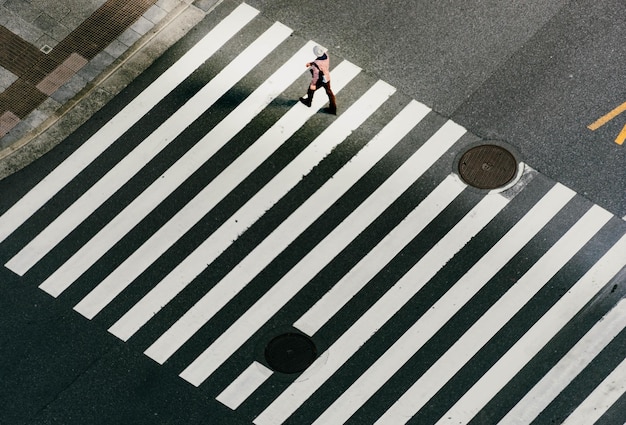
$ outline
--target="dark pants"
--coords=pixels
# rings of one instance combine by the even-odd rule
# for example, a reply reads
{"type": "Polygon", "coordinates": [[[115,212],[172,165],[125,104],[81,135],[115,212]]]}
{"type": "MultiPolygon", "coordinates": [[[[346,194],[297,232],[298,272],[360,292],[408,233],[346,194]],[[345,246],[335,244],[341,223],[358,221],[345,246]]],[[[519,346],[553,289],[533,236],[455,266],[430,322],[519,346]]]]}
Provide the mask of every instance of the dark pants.
{"type": "Polygon", "coordinates": [[[310,106],[314,95],[315,91],[321,87],[324,88],[329,99],[329,109],[331,113],[336,113],[337,107],[336,102],[336,98],[331,88],[330,82],[321,82],[321,84],[316,85],[316,90],[313,90],[310,88],[308,89],[307,94],[306,104],[310,106]]]}

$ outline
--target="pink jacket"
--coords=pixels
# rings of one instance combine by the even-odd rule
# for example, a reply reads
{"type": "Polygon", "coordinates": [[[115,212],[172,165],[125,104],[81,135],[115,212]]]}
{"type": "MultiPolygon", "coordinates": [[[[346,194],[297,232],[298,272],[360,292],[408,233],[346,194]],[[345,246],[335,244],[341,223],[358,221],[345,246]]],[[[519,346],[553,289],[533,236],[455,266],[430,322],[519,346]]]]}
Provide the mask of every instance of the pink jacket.
{"type": "Polygon", "coordinates": [[[320,70],[326,78],[326,82],[330,82],[330,73],[329,69],[330,67],[330,63],[328,55],[324,53],[324,55],[318,58],[310,64],[310,68],[312,75],[311,85],[317,85],[317,82],[320,77],[320,70]]]}

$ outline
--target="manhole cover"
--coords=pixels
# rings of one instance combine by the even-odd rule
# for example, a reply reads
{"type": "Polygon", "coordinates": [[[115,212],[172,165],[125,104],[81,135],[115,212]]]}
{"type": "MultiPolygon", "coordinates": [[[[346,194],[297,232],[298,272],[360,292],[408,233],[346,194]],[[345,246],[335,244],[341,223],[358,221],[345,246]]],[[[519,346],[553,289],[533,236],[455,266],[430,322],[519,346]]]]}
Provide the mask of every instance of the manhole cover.
{"type": "Polygon", "coordinates": [[[303,334],[295,333],[287,333],[274,337],[268,344],[265,349],[265,357],[268,364],[273,370],[283,373],[298,373],[303,371],[314,362],[317,356],[317,350],[315,345],[311,339],[303,334]]]}
{"type": "Polygon", "coordinates": [[[482,189],[493,189],[501,187],[512,181],[517,173],[517,162],[514,156],[508,150],[496,145],[483,145],[469,149],[461,158],[459,162],[459,173],[463,180],[468,184],[474,187],[482,189]]]}

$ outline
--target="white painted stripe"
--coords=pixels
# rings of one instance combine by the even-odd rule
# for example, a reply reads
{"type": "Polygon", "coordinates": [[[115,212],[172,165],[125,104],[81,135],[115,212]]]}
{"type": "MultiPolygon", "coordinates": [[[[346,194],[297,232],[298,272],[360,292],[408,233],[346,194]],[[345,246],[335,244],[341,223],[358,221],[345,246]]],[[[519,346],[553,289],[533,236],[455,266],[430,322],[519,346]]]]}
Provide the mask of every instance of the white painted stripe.
{"type": "Polygon", "coordinates": [[[531,423],[589,364],[626,326],[626,300],[622,300],[587,332],[576,344],[516,405],[498,424],[502,425],[525,425],[531,423]]]}
{"type": "MultiPolygon", "coordinates": [[[[377,424],[402,423],[419,411],[451,377],[497,333],[541,288],[597,231],[603,221],[602,217],[593,217],[597,212],[589,212],[565,235],[502,297],[421,377],[411,387],[381,418],[377,424]]],[[[521,355],[519,349],[533,353],[536,347],[541,347],[573,317],[617,272],[624,265],[623,249],[626,244],[626,236],[620,243],[612,249],[555,304],[515,345],[509,352],[521,355]],[[621,258],[617,257],[616,250],[621,248],[621,258]]],[[[505,354],[508,363],[513,361],[513,355],[505,354]]],[[[516,365],[511,363],[512,369],[516,365]]]]}
{"type": "Polygon", "coordinates": [[[391,178],[346,218],[310,252],[269,290],[197,359],[180,375],[195,385],[199,385],[207,378],[267,320],[304,287],[309,281],[313,277],[356,237],[403,192],[409,184],[406,180],[394,187],[389,183],[397,179],[391,178]]]}
{"type": "MultiPolygon", "coordinates": [[[[302,72],[297,66],[305,56],[307,48],[314,43],[308,43],[267,80],[222,121],[217,125],[197,144],[182,157],[172,168],[175,168],[173,173],[166,172],[163,176],[155,182],[156,188],[161,183],[165,184],[168,180],[168,175],[174,178],[181,173],[187,173],[198,168],[233,137],[277,96],[293,82],[302,72]],[[184,167],[188,167],[186,172],[184,167]]],[[[80,257],[65,264],[47,279],[40,287],[52,295],[57,296],[81,275],[75,270],[82,270],[78,266],[83,261],[93,261],[98,260],[90,258],[91,253],[85,253],[86,258],[80,257]]],[[[124,271],[123,277],[119,277],[120,273],[115,272],[115,276],[111,275],[108,280],[116,279],[120,291],[127,285],[152,263],[145,257],[133,257],[135,267],[124,271]],[[133,276],[132,271],[136,271],[133,276]]],[[[129,265],[128,260],[123,265],[129,265]]]]}
{"type": "Polygon", "coordinates": [[[273,372],[263,365],[255,361],[219,395],[216,399],[223,404],[233,410],[237,409],[249,396],[271,376],[273,372]]]}
{"type": "Polygon", "coordinates": [[[575,193],[564,186],[557,184],[511,229],[441,298],[396,342],[398,348],[404,340],[411,342],[410,349],[406,347],[397,352],[390,350],[340,397],[321,417],[319,421],[339,422],[342,417],[347,419],[363,404],[452,317],[520,250],[571,200],[575,193]]]}
{"type": "Polygon", "coordinates": [[[321,367],[316,369],[314,364],[302,374],[300,382],[294,382],[269,406],[253,422],[258,425],[280,424],[287,418],[336,372],[343,364],[430,280],[436,273],[508,204],[508,200],[498,194],[488,194],[468,213],[386,293],[368,310],[328,349],[328,361],[321,367]]]}
{"type": "MultiPolygon", "coordinates": [[[[197,387],[207,378],[243,344],[270,318],[292,298],[326,265],[357,236],[379,215],[390,205],[394,198],[379,199],[380,203],[364,202],[299,262],[270,289],[224,333],[210,346],[188,367],[179,375],[197,387]]],[[[377,197],[370,197],[367,201],[377,199],[377,197]]],[[[377,191],[378,195],[385,191],[377,191]]],[[[403,192],[398,190],[397,196],[403,192]]]]}
{"type": "MultiPolygon", "coordinates": [[[[160,152],[232,87],[290,35],[292,30],[277,22],[260,36],[195,95],[173,114],[156,130],[59,216],[13,258],[6,265],[10,270],[22,275],[45,255],[151,160],[160,152]]],[[[168,184],[166,176],[174,182],[179,178],[185,178],[188,174],[178,168],[171,173],[167,173],[159,180],[159,184],[164,185],[168,184]]],[[[63,288],[52,284],[43,286],[54,296],[58,295],[63,288]]],[[[218,149],[215,144],[209,151],[213,153],[218,149]]],[[[189,166],[190,170],[195,165],[199,166],[195,160],[189,166]]]]}
{"type": "MultiPolygon", "coordinates": [[[[440,318],[436,321],[442,325],[451,317],[501,269],[544,225],[576,194],[562,185],[557,185],[545,196],[478,261],[448,292],[446,296],[435,304],[420,320],[424,321],[435,316],[440,318]]],[[[321,300],[299,320],[295,322],[294,326],[311,336],[320,329],[326,322],[355,292],[346,293],[340,292],[334,293],[340,286],[336,285],[331,291],[327,292],[321,300]]],[[[432,329],[433,332],[422,331],[421,338],[434,334],[437,327],[430,325],[422,328],[432,329]]],[[[357,280],[346,275],[343,279],[351,285],[358,284],[357,280]]]]}
{"type": "MultiPolygon", "coordinates": [[[[158,362],[163,363],[240,291],[268,264],[311,224],[380,159],[428,112],[426,108],[416,103],[411,103],[397,116],[349,162],[293,213],[199,301],[147,350],[146,354],[158,362]]],[[[427,146],[436,146],[441,149],[452,144],[465,131],[456,125],[457,135],[442,130],[438,137],[432,137],[420,151],[416,154],[378,189],[369,198],[368,205],[389,205],[392,200],[405,190],[427,168],[424,164],[435,162],[436,152],[429,153],[427,146]],[[441,138],[446,133],[449,139],[441,138]]],[[[370,210],[369,206],[363,210],[370,210]]]]}
{"type": "Polygon", "coordinates": [[[214,233],[180,264],[127,313],[108,330],[125,341],[183,289],[235,240],[243,232],[257,220],[303,178],[318,163],[357,128],[394,93],[396,89],[379,80],[358,100],[346,111],[342,114],[295,159],[258,192],[214,233]]]}
{"type": "Polygon", "coordinates": [[[434,190],[400,223],[391,231],[317,302],[314,306],[295,322],[294,326],[309,335],[313,335],[352,298],[410,242],[462,192],[465,188],[455,177],[450,176],[434,190]]]}
{"type": "MultiPolygon", "coordinates": [[[[530,341],[529,336],[525,335],[503,356],[499,359],[445,415],[445,422],[450,418],[457,419],[461,422],[469,421],[473,416],[497,394],[533,356],[539,352],[541,345],[536,345],[540,341],[549,341],[543,337],[532,340],[531,346],[524,345],[524,341],[530,341]]],[[[540,260],[537,267],[541,267],[541,263],[555,262],[562,267],[567,259],[572,256],[578,250],[592,237],[612,218],[612,214],[597,206],[593,206],[568,232],[553,248],[556,252],[560,246],[566,247],[569,252],[563,251],[562,255],[563,261],[555,259],[548,254],[548,258],[540,260]]],[[[539,330],[544,336],[556,334],[561,327],[556,322],[543,327],[539,330]]],[[[516,304],[508,306],[515,312],[516,304]]],[[[530,297],[522,296],[522,300],[530,300],[530,297]]],[[[511,316],[505,316],[505,320],[513,316],[510,312],[511,316]]],[[[527,284],[522,279],[521,284],[527,284]]]]}
{"type": "Polygon", "coordinates": [[[602,382],[567,418],[562,425],[584,425],[596,423],[622,395],[626,393],[626,359],[624,359],[602,382]]]}
{"type": "Polygon", "coordinates": [[[217,51],[260,12],[245,4],[241,4],[205,36],[183,56],[142,92],[70,156],[6,212],[0,218],[0,241],[4,240],[84,169],[161,100],[217,51]]]}
{"type": "MultiPolygon", "coordinates": [[[[147,241],[129,257],[106,279],[102,282],[74,308],[90,320],[107,305],[138,276],[188,231],[302,126],[327,101],[321,96],[317,96],[312,107],[308,108],[299,103],[279,120],[249,148],[212,181],[147,241]]],[[[67,262],[64,266],[71,270],[74,276],[78,276],[118,241],[168,194],[177,187],[172,183],[165,190],[161,186],[162,179],[158,180],[134,201],[67,262]]],[[[333,72],[333,87],[336,93],[340,92],[361,70],[345,60],[333,72]]],[[[193,149],[172,167],[188,167],[188,162],[193,158],[199,158],[207,148],[201,143],[199,152],[193,149]]],[[[215,135],[211,131],[205,139],[206,143],[215,144],[215,135]]],[[[236,109],[234,117],[240,125],[244,122],[240,111],[236,109]]]]}

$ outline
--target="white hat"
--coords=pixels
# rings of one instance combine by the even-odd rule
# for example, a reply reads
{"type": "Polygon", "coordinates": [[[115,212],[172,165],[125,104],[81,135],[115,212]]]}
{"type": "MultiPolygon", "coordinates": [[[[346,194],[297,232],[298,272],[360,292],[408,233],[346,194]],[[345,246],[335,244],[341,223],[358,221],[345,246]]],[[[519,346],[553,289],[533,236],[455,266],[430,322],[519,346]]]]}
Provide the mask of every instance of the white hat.
{"type": "Polygon", "coordinates": [[[326,49],[318,45],[316,45],[313,49],[313,53],[318,57],[322,56],[325,52],[326,54],[326,49]]]}

